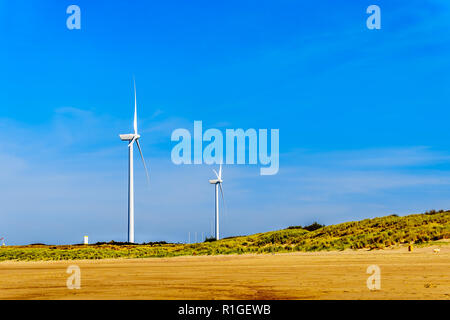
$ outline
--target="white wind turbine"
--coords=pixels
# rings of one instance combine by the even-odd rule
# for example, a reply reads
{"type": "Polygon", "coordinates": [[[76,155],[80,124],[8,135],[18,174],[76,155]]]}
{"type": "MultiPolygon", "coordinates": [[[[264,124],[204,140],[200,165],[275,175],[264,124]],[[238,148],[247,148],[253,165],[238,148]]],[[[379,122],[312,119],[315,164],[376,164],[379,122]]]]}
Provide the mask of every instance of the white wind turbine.
{"type": "Polygon", "coordinates": [[[218,173],[213,169],[214,172],[217,178],[218,179],[209,180],[209,184],[210,183],[215,185],[215,236],[216,240],[220,240],[219,233],[219,212],[218,191],[220,186],[220,188],[221,193],[222,197],[222,201],[224,201],[223,191],[222,186],[223,181],[222,178],[222,163],[220,166],[219,173],[218,173]]]}
{"type": "Polygon", "coordinates": [[[130,141],[128,145],[129,154],[128,173],[128,242],[134,243],[134,176],[133,153],[133,147],[135,141],[139,150],[146,174],[148,182],[149,178],[147,169],[139,142],[139,138],[142,137],[138,134],[137,125],[137,111],[136,90],[136,86],[134,81],[134,93],[135,101],[134,120],[133,125],[134,129],[134,133],[130,134],[119,134],[121,141],[130,141]]]}

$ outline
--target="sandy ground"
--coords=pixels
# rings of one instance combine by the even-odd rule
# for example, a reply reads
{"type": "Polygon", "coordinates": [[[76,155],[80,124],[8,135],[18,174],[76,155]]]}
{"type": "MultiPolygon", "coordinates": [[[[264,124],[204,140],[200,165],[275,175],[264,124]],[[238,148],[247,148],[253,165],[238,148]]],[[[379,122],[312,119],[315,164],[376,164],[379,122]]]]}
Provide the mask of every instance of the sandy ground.
{"type": "Polygon", "coordinates": [[[450,246],[445,245],[440,247],[440,253],[434,253],[432,249],[438,247],[415,248],[413,252],[408,252],[406,248],[371,251],[357,251],[263,255],[206,256],[144,259],[48,262],[0,262],[0,299],[450,299],[450,246]],[[366,281],[369,276],[366,272],[369,265],[378,265],[381,270],[381,290],[371,291],[367,288],[366,281]],[[69,275],[65,272],[69,265],[78,265],[81,271],[81,288],[69,290],[65,284],[69,275]]]}

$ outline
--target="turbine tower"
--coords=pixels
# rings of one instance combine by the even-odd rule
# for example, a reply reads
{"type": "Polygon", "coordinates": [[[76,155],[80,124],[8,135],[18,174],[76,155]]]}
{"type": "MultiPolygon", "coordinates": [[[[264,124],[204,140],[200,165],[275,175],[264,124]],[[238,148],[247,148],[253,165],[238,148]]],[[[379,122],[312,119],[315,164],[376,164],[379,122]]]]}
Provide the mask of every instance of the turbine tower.
{"type": "Polygon", "coordinates": [[[134,133],[130,134],[119,134],[121,141],[129,141],[128,146],[128,153],[129,157],[128,168],[128,243],[134,243],[134,176],[133,153],[133,148],[135,142],[139,150],[144,167],[147,177],[147,181],[149,181],[149,178],[147,169],[140,145],[139,140],[141,136],[138,134],[137,123],[137,110],[136,89],[135,80],[134,83],[134,122],[133,120],[134,133]]]}
{"type": "Polygon", "coordinates": [[[224,201],[222,185],[223,182],[222,177],[222,163],[220,166],[219,173],[218,173],[213,169],[214,172],[217,178],[218,179],[209,180],[209,183],[215,185],[215,236],[216,240],[220,240],[219,231],[219,212],[218,191],[220,187],[223,202],[224,201]]]}

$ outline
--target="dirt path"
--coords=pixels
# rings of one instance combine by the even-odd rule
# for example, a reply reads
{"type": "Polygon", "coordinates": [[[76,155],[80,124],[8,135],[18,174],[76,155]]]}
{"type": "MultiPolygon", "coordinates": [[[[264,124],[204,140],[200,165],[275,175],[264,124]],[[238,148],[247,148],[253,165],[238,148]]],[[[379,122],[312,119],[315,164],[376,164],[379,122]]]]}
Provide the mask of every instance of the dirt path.
{"type": "Polygon", "coordinates": [[[415,249],[414,252],[407,252],[406,248],[368,252],[364,251],[352,252],[300,253],[269,255],[248,255],[183,257],[160,259],[109,260],[58,262],[0,262],[0,299],[450,299],[450,246],[443,246],[438,254],[432,252],[433,247],[415,249]],[[366,285],[366,281],[369,276],[366,272],[367,267],[374,264],[381,268],[381,291],[370,291],[366,285]],[[66,286],[67,275],[66,268],[70,265],[78,265],[81,270],[81,290],[69,290],[66,286]]]}

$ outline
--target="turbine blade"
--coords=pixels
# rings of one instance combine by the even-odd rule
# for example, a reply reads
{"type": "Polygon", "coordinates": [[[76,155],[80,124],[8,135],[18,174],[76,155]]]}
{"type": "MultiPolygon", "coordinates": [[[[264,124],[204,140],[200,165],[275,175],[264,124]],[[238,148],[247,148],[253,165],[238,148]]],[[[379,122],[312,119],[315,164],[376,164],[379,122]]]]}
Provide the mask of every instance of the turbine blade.
{"type": "Polygon", "coordinates": [[[133,79],[134,83],[134,90],[135,102],[134,119],[134,133],[137,134],[137,103],[136,92],[136,88],[135,79],[133,79]]]}
{"type": "Polygon", "coordinates": [[[218,173],[213,169],[212,169],[218,179],[220,180],[218,173]]]}
{"type": "Polygon", "coordinates": [[[128,146],[129,148],[134,142],[135,140],[136,142],[136,137],[134,137],[130,142],[128,146]]]}
{"type": "Polygon", "coordinates": [[[145,161],[143,155],[139,142],[139,140],[136,140],[136,143],[138,147],[141,157],[144,167],[146,174],[148,184],[149,182],[150,184],[149,176],[145,161]]]}
{"type": "Polygon", "coordinates": [[[224,196],[223,192],[222,183],[219,183],[219,185],[221,193],[222,201],[223,210],[223,214],[224,218],[226,216],[226,212],[224,196]]]}
{"type": "Polygon", "coordinates": [[[222,164],[220,164],[219,174],[219,178],[221,181],[222,175],[222,164]]]}

